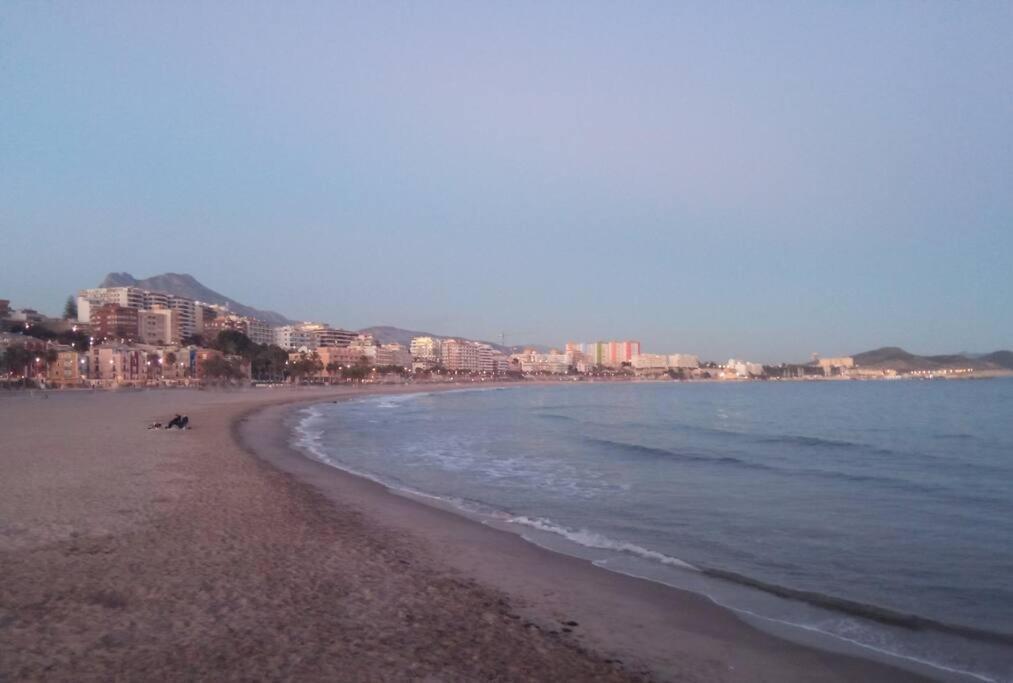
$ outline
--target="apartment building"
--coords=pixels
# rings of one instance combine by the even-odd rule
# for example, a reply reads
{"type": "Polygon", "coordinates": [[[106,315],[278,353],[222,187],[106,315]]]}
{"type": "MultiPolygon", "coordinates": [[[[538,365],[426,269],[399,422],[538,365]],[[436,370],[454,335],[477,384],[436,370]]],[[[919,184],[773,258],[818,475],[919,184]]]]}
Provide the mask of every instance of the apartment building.
{"type": "Polygon", "coordinates": [[[85,382],[87,375],[87,358],[85,354],[80,353],[68,346],[49,347],[57,351],[56,359],[48,364],[46,370],[46,382],[55,387],[69,387],[78,386],[85,382]]]}
{"type": "Polygon", "coordinates": [[[330,346],[334,346],[338,347],[347,346],[353,342],[358,335],[354,332],[337,328],[333,328],[326,324],[320,323],[304,323],[301,327],[313,337],[313,347],[330,346]]]}
{"type": "Polygon", "coordinates": [[[518,361],[522,372],[529,374],[566,374],[574,363],[572,353],[561,353],[556,349],[547,353],[539,353],[532,350],[527,350],[519,354],[514,354],[511,358],[518,361]]]}
{"type": "Polygon", "coordinates": [[[126,341],[133,341],[139,339],[138,316],[139,309],[108,302],[91,310],[89,314],[92,328],[92,336],[98,340],[116,339],[126,341]]]}
{"type": "Polygon", "coordinates": [[[88,353],[89,363],[88,373],[90,378],[101,382],[118,384],[143,381],[147,379],[147,368],[144,350],[116,343],[93,346],[88,353]]]}
{"type": "Polygon", "coordinates": [[[684,354],[670,354],[668,357],[668,364],[670,368],[691,369],[696,369],[700,367],[699,359],[696,355],[684,354]]]}
{"type": "Polygon", "coordinates": [[[137,309],[145,308],[145,291],[134,287],[114,287],[110,288],[97,288],[80,290],[77,298],[78,322],[91,323],[91,317],[94,311],[104,305],[113,304],[123,307],[137,309]]]}
{"type": "Polygon", "coordinates": [[[246,317],[246,334],[254,343],[261,344],[272,344],[274,341],[274,328],[264,321],[254,318],[246,317]]]}
{"type": "Polygon", "coordinates": [[[410,345],[410,353],[414,359],[424,361],[438,362],[441,357],[441,349],[442,345],[440,340],[436,338],[428,336],[419,336],[412,339],[410,345]]]}
{"type": "Polygon", "coordinates": [[[274,328],[273,333],[273,343],[281,348],[288,350],[299,349],[304,347],[311,349],[316,348],[316,340],[314,336],[300,325],[288,325],[274,328]]]}
{"type": "Polygon", "coordinates": [[[199,304],[193,300],[187,298],[171,295],[167,295],[167,307],[176,312],[179,330],[179,338],[186,338],[198,333],[200,317],[201,313],[199,304]]]}
{"type": "Polygon", "coordinates": [[[409,349],[398,343],[390,343],[379,346],[376,351],[376,365],[381,366],[395,366],[403,368],[412,368],[412,355],[409,349]]]}
{"type": "Polygon", "coordinates": [[[441,347],[442,362],[445,368],[454,371],[467,371],[476,372],[480,370],[478,346],[469,342],[453,339],[447,339],[442,342],[441,347]]]}
{"type": "Polygon", "coordinates": [[[181,336],[178,313],[171,309],[163,308],[148,310],[141,310],[137,312],[138,322],[138,338],[142,343],[159,345],[179,343],[181,336]]]}
{"type": "Polygon", "coordinates": [[[599,365],[613,367],[618,367],[626,363],[632,363],[633,357],[641,353],[641,345],[639,341],[632,340],[614,341],[601,341],[586,343],[570,342],[566,343],[566,352],[570,354],[575,362],[582,361],[588,365],[595,366],[599,365]]]}

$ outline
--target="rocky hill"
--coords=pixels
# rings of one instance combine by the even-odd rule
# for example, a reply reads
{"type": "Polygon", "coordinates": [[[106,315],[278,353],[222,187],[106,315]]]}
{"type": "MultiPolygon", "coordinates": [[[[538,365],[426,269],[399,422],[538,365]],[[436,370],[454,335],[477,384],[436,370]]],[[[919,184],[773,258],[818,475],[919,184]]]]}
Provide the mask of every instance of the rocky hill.
{"type": "Polygon", "coordinates": [[[965,368],[981,370],[1013,369],[1013,351],[1003,350],[980,356],[973,356],[958,354],[923,356],[910,353],[899,347],[884,347],[853,355],[857,367],[896,370],[900,372],[965,368]]]}

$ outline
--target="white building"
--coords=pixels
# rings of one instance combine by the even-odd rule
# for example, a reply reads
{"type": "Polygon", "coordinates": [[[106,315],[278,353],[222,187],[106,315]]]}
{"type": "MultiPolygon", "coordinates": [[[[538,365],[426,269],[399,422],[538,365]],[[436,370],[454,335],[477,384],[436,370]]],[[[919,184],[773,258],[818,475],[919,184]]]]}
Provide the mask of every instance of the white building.
{"type": "Polygon", "coordinates": [[[699,360],[696,355],[684,354],[672,354],[668,356],[668,367],[673,368],[695,369],[699,367],[699,360]]]}
{"type": "Polygon", "coordinates": [[[725,365],[725,371],[726,375],[733,375],[739,378],[759,377],[765,375],[762,364],[738,360],[734,359],[730,359],[725,365]]]}
{"type": "Polygon", "coordinates": [[[274,329],[267,323],[261,320],[254,318],[246,318],[247,331],[246,332],[250,340],[258,344],[272,344],[274,340],[274,329]]]}
{"type": "Polygon", "coordinates": [[[439,339],[427,336],[419,336],[412,339],[410,345],[410,352],[414,359],[425,361],[438,361],[441,357],[441,342],[439,339]]]}
{"type": "Polygon", "coordinates": [[[574,363],[572,353],[561,353],[557,351],[551,351],[547,353],[538,353],[532,350],[517,354],[513,354],[510,358],[519,362],[521,371],[527,374],[566,374],[574,363]]]}
{"type": "Polygon", "coordinates": [[[274,344],[284,349],[291,350],[295,350],[304,347],[311,349],[316,349],[316,339],[311,333],[299,325],[287,325],[280,327],[274,328],[273,335],[274,344]]]}
{"type": "Polygon", "coordinates": [[[661,354],[638,354],[632,357],[631,364],[635,370],[667,370],[669,366],[669,356],[661,354]]]}
{"type": "Polygon", "coordinates": [[[84,323],[91,323],[91,311],[107,304],[115,304],[126,307],[138,309],[145,309],[145,291],[134,287],[113,287],[111,288],[97,288],[80,290],[77,297],[78,321],[84,323]]]}
{"type": "Polygon", "coordinates": [[[326,324],[322,323],[312,323],[308,322],[302,324],[300,327],[311,334],[313,338],[312,347],[330,346],[341,347],[347,346],[357,337],[357,333],[337,328],[333,328],[326,324]]]}

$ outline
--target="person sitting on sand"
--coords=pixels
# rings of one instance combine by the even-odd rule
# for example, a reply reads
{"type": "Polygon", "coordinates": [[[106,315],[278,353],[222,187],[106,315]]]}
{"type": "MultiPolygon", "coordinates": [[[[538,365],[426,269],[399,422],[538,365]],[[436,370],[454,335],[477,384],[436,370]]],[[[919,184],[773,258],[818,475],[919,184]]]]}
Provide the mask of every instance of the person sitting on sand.
{"type": "Polygon", "coordinates": [[[170,429],[174,427],[181,429],[187,429],[189,420],[187,416],[182,416],[178,414],[165,426],[165,429],[170,429]]]}

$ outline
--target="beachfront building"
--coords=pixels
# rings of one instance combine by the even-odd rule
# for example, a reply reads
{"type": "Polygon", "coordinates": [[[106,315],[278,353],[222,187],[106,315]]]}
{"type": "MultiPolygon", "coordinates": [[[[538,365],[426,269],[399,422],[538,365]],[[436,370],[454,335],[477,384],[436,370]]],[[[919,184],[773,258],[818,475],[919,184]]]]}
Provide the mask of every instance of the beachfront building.
{"type": "Polygon", "coordinates": [[[205,335],[207,325],[221,315],[227,315],[229,312],[227,308],[219,305],[194,302],[194,334],[199,335],[205,335]]]}
{"type": "Polygon", "coordinates": [[[348,344],[348,348],[361,358],[363,364],[372,366],[379,365],[378,358],[379,345],[371,334],[359,334],[348,344]]]}
{"type": "MultiPolygon", "coordinates": [[[[319,347],[315,352],[319,358],[325,369],[330,365],[349,367],[360,364],[361,360],[361,356],[356,349],[347,346],[343,347],[329,346],[319,347]]],[[[290,358],[294,357],[290,352],[290,358]]],[[[303,352],[292,352],[298,354],[303,352]]]]}
{"type": "Polygon", "coordinates": [[[273,344],[274,338],[274,329],[266,322],[256,318],[250,317],[246,317],[246,333],[250,340],[257,344],[264,345],[273,344]]]}
{"type": "Polygon", "coordinates": [[[87,380],[87,359],[85,355],[66,345],[50,345],[46,352],[55,352],[54,357],[46,364],[46,381],[48,385],[56,388],[80,386],[87,380]]]}
{"type": "Polygon", "coordinates": [[[311,335],[312,340],[311,347],[335,346],[338,347],[347,346],[356,339],[357,333],[337,328],[333,328],[326,324],[322,323],[303,323],[300,327],[311,335]]]}
{"type": "Polygon", "coordinates": [[[441,353],[442,345],[440,340],[436,338],[428,336],[418,336],[411,339],[410,347],[410,353],[415,360],[436,363],[441,359],[441,353]]]}
{"type": "Polygon", "coordinates": [[[258,319],[229,313],[231,314],[221,315],[205,323],[204,328],[204,336],[208,339],[213,339],[223,331],[231,330],[240,332],[248,337],[253,342],[259,344],[270,344],[274,342],[274,330],[266,323],[258,319]]]}
{"type": "Polygon", "coordinates": [[[669,360],[668,355],[647,353],[645,354],[638,354],[632,358],[631,364],[634,369],[639,371],[648,370],[655,370],[666,371],[669,367],[669,360]]]}
{"type": "Polygon", "coordinates": [[[762,364],[734,359],[730,359],[724,366],[724,372],[721,378],[730,379],[746,379],[756,377],[762,377],[765,373],[762,364]]]}
{"type": "Polygon", "coordinates": [[[137,311],[138,337],[141,343],[159,345],[179,343],[182,337],[178,312],[168,308],[137,311]]]}
{"type": "Polygon", "coordinates": [[[88,378],[102,384],[121,384],[146,381],[147,375],[145,352],[141,349],[123,344],[110,343],[93,346],[88,353],[88,378]]]}
{"type": "Polygon", "coordinates": [[[112,304],[127,308],[140,309],[145,308],[145,290],[133,287],[108,287],[79,290],[77,300],[77,318],[79,322],[89,323],[95,310],[105,305],[112,304]]]}
{"type": "Polygon", "coordinates": [[[520,353],[514,354],[509,358],[517,361],[522,372],[526,374],[567,374],[574,364],[573,357],[570,353],[561,353],[557,350],[552,350],[547,353],[539,353],[532,349],[527,349],[520,353]]]}
{"type": "Polygon", "coordinates": [[[566,352],[570,354],[573,361],[589,367],[596,366],[603,366],[617,368],[625,364],[632,364],[633,357],[639,355],[641,351],[641,345],[639,341],[632,340],[599,341],[587,343],[571,342],[566,343],[566,352]]]}
{"type": "Polygon", "coordinates": [[[273,343],[283,349],[290,350],[303,348],[314,349],[317,347],[316,340],[312,334],[301,325],[287,325],[274,328],[273,335],[273,343]]]}
{"type": "Polygon", "coordinates": [[[178,329],[178,336],[180,339],[189,337],[199,333],[202,312],[201,307],[196,301],[187,298],[171,295],[167,295],[167,308],[175,312],[178,329]]]}
{"type": "Polygon", "coordinates": [[[93,338],[101,341],[115,339],[125,341],[137,340],[139,336],[138,319],[139,309],[109,302],[91,310],[89,316],[91,322],[93,338]]]}
{"type": "Polygon", "coordinates": [[[448,339],[442,341],[441,348],[442,364],[447,370],[456,371],[478,372],[480,368],[478,346],[471,342],[454,339],[448,339]]]}
{"type": "Polygon", "coordinates": [[[640,341],[624,340],[626,341],[612,341],[608,342],[607,359],[603,364],[613,367],[618,367],[624,364],[631,364],[633,357],[640,354],[640,341]]]}
{"type": "Polygon", "coordinates": [[[104,305],[113,304],[123,307],[139,310],[174,310],[177,314],[177,324],[180,337],[186,337],[202,331],[202,306],[207,306],[185,297],[133,287],[106,287],[79,290],[77,300],[77,321],[84,323],[89,323],[96,310],[104,305]]]}
{"type": "Polygon", "coordinates": [[[696,355],[686,354],[670,354],[668,357],[668,367],[675,369],[696,369],[700,367],[699,359],[696,355]]]}
{"type": "Polygon", "coordinates": [[[837,357],[835,358],[826,358],[817,361],[825,376],[838,375],[845,375],[855,368],[854,357],[837,357]]]}
{"type": "Polygon", "coordinates": [[[410,369],[412,366],[412,355],[410,351],[402,345],[398,343],[381,344],[377,349],[376,354],[376,364],[381,367],[386,366],[396,366],[401,368],[410,369]]]}

